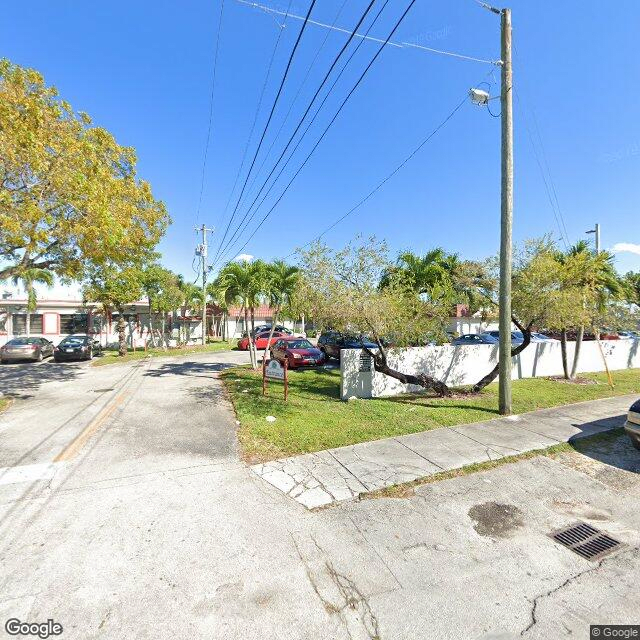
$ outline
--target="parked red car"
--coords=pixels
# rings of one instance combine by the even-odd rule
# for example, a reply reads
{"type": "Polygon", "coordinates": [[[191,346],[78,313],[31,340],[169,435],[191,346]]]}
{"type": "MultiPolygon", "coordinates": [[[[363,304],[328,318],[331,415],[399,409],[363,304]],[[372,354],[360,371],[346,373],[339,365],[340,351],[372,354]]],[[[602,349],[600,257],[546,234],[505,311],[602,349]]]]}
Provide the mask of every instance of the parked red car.
{"type": "MultiPolygon", "coordinates": [[[[275,330],[273,336],[269,344],[269,330],[256,335],[254,341],[258,350],[264,350],[268,345],[273,345],[280,338],[287,336],[287,334],[275,330]]],[[[242,350],[249,350],[249,339],[246,335],[238,341],[238,348],[242,350]]]]}
{"type": "Polygon", "coordinates": [[[312,366],[324,364],[326,357],[324,353],[319,349],[315,347],[306,339],[288,336],[280,339],[271,347],[271,358],[283,363],[287,360],[289,368],[295,368],[303,366],[312,366]]]}

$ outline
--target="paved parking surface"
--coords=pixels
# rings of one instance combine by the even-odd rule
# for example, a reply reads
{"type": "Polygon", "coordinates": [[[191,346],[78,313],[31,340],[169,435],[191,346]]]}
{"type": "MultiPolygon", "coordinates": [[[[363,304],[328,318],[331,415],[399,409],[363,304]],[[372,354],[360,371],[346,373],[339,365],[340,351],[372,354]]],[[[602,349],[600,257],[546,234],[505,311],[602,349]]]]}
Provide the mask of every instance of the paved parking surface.
{"type": "Polygon", "coordinates": [[[418,488],[405,498],[351,501],[311,512],[252,474],[238,458],[235,421],[216,375],[239,355],[209,354],[152,360],[124,366],[73,369],[74,377],[37,382],[0,419],[0,620],[59,621],[64,627],[62,639],[139,638],[414,640],[429,638],[588,638],[588,623],[637,622],[640,561],[639,456],[623,437],[614,436],[582,454],[574,452],[555,459],[539,458],[418,488]],[[599,562],[589,562],[555,543],[547,533],[578,520],[585,521],[619,538],[627,546],[599,562]]]}

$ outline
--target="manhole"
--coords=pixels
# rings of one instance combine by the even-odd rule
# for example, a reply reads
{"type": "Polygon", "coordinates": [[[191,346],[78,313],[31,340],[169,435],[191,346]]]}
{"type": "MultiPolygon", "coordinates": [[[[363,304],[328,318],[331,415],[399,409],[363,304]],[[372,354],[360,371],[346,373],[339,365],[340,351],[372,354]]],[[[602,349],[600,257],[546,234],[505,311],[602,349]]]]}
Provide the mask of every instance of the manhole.
{"type": "Polygon", "coordinates": [[[95,393],[102,393],[109,392],[115,390],[112,388],[107,388],[103,389],[96,389],[92,391],[95,393]]]}
{"type": "Polygon", "coordinates": [[[549,534],[555,541],[586,559],[595,561],[624,546],[621,542],[615,539],[606,533],[599,530],[586,523],[580,522],[578,523],[549,534]]]}

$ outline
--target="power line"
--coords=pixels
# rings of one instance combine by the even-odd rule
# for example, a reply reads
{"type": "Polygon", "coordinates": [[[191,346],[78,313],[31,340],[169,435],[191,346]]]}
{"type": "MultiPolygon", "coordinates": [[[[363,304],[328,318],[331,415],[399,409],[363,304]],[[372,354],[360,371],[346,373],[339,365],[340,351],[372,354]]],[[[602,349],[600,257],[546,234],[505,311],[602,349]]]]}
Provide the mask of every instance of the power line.
{"type": "MultiPolygon", "coordinates": [[[[547,159],[543,142],[537,123],[534,110],[525,102],[521,101],[516,87],[514,85],[514,93],[518,102],[523,104],[523,111],[528,107],[538,135],[538,142],[543,157],[544,167],[538,155],[533,135],[528,123],[526,112],[524,120],[525,128],[529,137],[536,162],[539,168],[554,217],[559,230],[560,236],[566,248],[570,246],[570,241],[566,226],[555,187],[553,179],[547,159]]],[[[519,59],[518,49],[514,47],[515,57],[519,59]]]]}
{"type": "MultiPolygon", "coordinates": [[[[272,150],[282,131],[310,75],[311,71],[317,60],[322,50],[326,44],[331,33],[328,29],[324,38],[309,65],[302,81],[277,132],[276,133],[249,187],[249,191],[252,190],[270,155],[272,150]]],[[[348,0],[343,1],[333,21],[332,27],[334,26],[345,7],[348,0]]]]}
{"type": "Polygon", "coordinates": [[[196,211],[196,223],[200,213],[204,189],[206,168],[212,128],[214,108],[214,101],[216,80],[219,45],[224,7],[224,0],[221,0],[218,22],[218,26],[215,44],[213,64],[212,75],[210,101],[207,132],[201,177],[201,182],[197,208],[196,211]]]}
{"type": "Polygon", "coordinates": [[[297,170],[281,194],[269,210],[261,220],[259,224],[249,237],[240,251],[246,247],[249,242],[264,223],[287,192],[293,182],[307,163],[344,107],[351,96],[360,84],[385,47],[387,42],[391,39],[416,1],[417,0],[411,0],[407,7],[394,26],[386,39],[377,51],[341,104],[337,111],[303,162],[297,170]]]}
{"type": "MultiPolygon", "coordinates": [[[[498,65],[499,61],[490,60],[428,47],[405,41],[401,42],[388,41],[387,45],[397,48],[411,47],[438,54],[481,63],[498,65]]],[[[255,8],[274,15],[285,15],[284,12],[253,2],[246,0],[235,0],[238,2],[255,8]]],[[[347,29],[338,27],[313,20],[309,20],[310,24],[324,28],[344,33],[350,33],[347,29]]],[[[383,42],[383,40],[375,37],[355,33],[355,37],[379,43],[383,42]]],[[[303,17],[287,13],[286,15],[294,19],[303,20],[303,17]]]]}
{"type": "MultiPolygon", "coordinates": [[[[468,100],[468,96],[466,95],[462,100],[420,143],[400,164],[381,181],[364,197],[354,206],[325,229],[318,235],[300,248],[306,247],[317,241],[343,221],[368,201],[374,195],[408,163],[412,160],[431,139],[446,125],[468,100]]],[[[295,254],[297,250],[284,257],[285,260],[295,254]]]]}
{"type": "MultiPolygon", "coordinates": [[[[227,243],[225,248],[229,246],[238,235],[241,228],[251,211],[294,139],[317,98],[339,60],[351,42],[357,30],[365,19],[375,0],[371,0],[344,44],[333,60],[320,85],[311,99],[306,109],[267,177],[263,182],[257,194],[227,243]]],[[[267,192],[266,197],[277,181],[301,142],[339,79],[363,41],[362,39],[345,64],[340,73],[327,93],[323,101],[300,138],[294,150],[267,192]]],[[[386,0],[368,28],[370,30],[390,0],[386,0]]]]}
{"type": "Polygon", "coordinates": [[[298,47],[312,11],[317,0],[312,0],[301,28],[289,58],[277,93],[270,111],[270,113],[262,133],[261,137],[254,155],[242,188],[231,217],[225,229],[220,245],[221,246],[225,239],[235,216],[243,194],[260,150],[270,123],[277,105],[298,47]]]}
{"type": "MultiPolygon", "coordinates": [[[[244,166],[249,146],[254,132],[258,117],[262,104],[265,92],[267,87],[276,53],[280,42],[283,31],[286,25],[286,17],[284,22],[281,26],[279,23],[279,31],[271,55],[255,112],[252,124],[250,130],[243,152],[240,165],[236,174],[231,191],[220,219],[220,223],[224,220],[244,166]]],[[[293,0],[289,0],[287,12],[290,7],[293,0]]]]}

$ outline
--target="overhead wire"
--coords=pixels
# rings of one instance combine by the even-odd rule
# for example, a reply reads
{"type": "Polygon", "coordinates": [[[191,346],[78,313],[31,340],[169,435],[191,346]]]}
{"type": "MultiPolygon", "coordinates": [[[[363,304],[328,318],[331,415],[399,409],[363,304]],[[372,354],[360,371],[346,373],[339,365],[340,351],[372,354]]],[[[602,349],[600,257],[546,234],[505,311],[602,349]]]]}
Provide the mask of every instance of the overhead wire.
{"type": "MultiPolygon", "coordinates": [[[[433,53],[486,64],[498,65],[500,61],[491,60],[428,47],[414,43],[404,41],[400,42],[388,41],[388,46],[399,48],[409,47],[421,49],[433,53]]],[[[235,0],[238,2],[274,15],[284,15],[282,11],[275,9],[247,0],[235,0]]],[[[309,20],[309,24],[348,34],[349,30],[313,20],[309,20]]],[[[355,37],[364,39],[379,43],[383,42],[383,39],[355,33],[355,37]]],[[[301,20],[305,18],[298,16],[294,14],[289,14],[290,18],[301,20]]]]}
{"type": "Polygon", "coordinates": [[[196,223],[198,222],[201,208],[204,190],[207,163],[213,123],[215,90],[217,70],[218,55],[224,8],[224,0],[220,1],[220,10],[218,20],[218,28],[215,43],[213,63],[209,110],[207,131],[201,176],[201,181],[198,202],[196,210],[196,223]]]}
{"type": "Polygon", "coordinates": [[[223,245],[238,208],[250,176],[261,148],[269,126],[276,108],[296,53],[311,14],[317,0],[311,0],[311,2],[305,18],[290,55],[276,95],[257,147],[237,201],[230,219],[227,225],[219,246],[223,245]]]}
{"type": "MultiPolygon", "coordinates": [[[[382,180],[364,197],[355,205],[310,241],[301,246],[300,249],[309,246],[321,238],[352,214],[363,205],[374,195],[423,149],[422,148],[454,117],[454,116],[468,100],[468,96],[466,95],[445,118],[427,135],[413,151],[382,180]]],[[[285,256],[284,260],[296,254],[297,250],[285,256]]]]}
{"type": "MultiPolygon", "coordinates": [[[[290,104],[289,108],[264,157],[249,186],[249,192],[253,189],[258,177],[261,173],[263,168],[273,149],[301,93],[322,50],[326,44],[331,33],[329,29],[317,50],[308,67],[304,77],[293,99],[290,104]]],[[[334,26],[346,5],[348,0],[343,0],[333,21],[334,26]]]]}
{"type": "Polygon", "coordinates": [[[322,141],[344,107],[384,49],[387,43],[393,36],[417,0],[411,0],[383,43],[379,48],[341,104],[337,111],[314,145],[281,194],[272,206],[263,217],[258,225],[251,234],[240,251],[246,247],[248,243],[254,236],[268,218],[287,192],[296,178],[310,159],[317,148],[322,141]]]}
{"type": "MultiPolygon", "coordinates": [[[[250,130],[243,152],[240,164],[233,183],[232,188],[221,216],[220,217],[220,222],[223,222],[234,194],[241,174],[244,167],[248,151],[253,135],[268,83],[272,69],[275,57],[281,38],[283,31],[286,26],[286,16],[282,25],[278,24],[279,30],[271,55],[268,65],[264,81],[261,90],[250,130]]],[[[288,10],[294,0],[289,0],[288,10]]]]}
{"type": "MultiPolygon", "coordinates": [[[[293,151],[279,172],[265,196],[251,216],[251,211],[288,149],[300,129],[313,105],[340,58],[351,42],[354,35],[376,0],[372,0],[369,4],[355,26],[348,39],[334,58],[320,85],[310,101],[306,109],[267,177],[263,182],[258,192],[228,241],[225,248],[229,246],[238,235],[242,233],[241,228],[249,216],[249,222],[253,217],[273,188],[307,133],[346,68],[364,41],[359,42],[329,89],[324,98],[299,139],[293,151]]],[[[367,32],[372,28],[390,0],[385,1],[369,26],[367,32]]]]}

